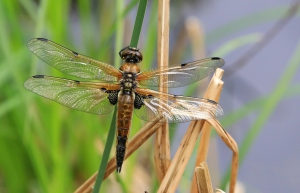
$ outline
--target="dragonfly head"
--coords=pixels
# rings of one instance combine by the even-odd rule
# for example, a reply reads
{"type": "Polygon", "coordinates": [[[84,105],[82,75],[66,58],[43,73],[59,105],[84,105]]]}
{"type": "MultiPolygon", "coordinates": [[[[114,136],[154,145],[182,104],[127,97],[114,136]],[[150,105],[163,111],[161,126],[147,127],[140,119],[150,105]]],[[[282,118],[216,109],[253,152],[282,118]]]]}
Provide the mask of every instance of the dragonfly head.
{"type": "Polygon", "coordinates": [[[132,47],[128,47],[130,46],[123,48],[119,53],[119,54],[123,61],[130,63],[132,63],[136,64],[142,61],[143,57],[141,53],[140,54],[139,49],[132,47]]]}

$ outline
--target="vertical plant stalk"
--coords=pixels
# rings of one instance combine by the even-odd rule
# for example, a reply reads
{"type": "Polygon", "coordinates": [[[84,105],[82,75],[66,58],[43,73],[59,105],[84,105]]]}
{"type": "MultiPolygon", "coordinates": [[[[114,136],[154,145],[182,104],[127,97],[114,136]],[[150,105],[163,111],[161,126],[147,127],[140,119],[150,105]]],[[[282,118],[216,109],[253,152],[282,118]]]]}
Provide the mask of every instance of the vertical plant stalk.
{"type": "MultiPolygon", "coordinates": [[[[158,68],[167,68],[168,64],[169,50],[169,14],[170,4],[169,0],[159,0],[158,3],[158,61],[158,68]]],[[[154,154],[156,174],[160,183],[162,181],[168,168],[170,164],[170,146],[168,124],[166,123],[161,126],[156,133],[154,154]]],[[[169,93],[167,87],[160,86],[158,90],[165,93],[169,93]]],[[[167,81],[167,76],[161,76],[160,81],[161,85],[167,81]]]]}
{"type": "Polygon", "coordinates": [[[142,26],[144,17],[147,4],[147,0],[140,0],[140,1],[136,18],[132,35],[130,45],[130,47],[137,47],[140,34],[140,33],[142,26]]]}
{"type": "Polygon", "coordinates": [[[107,166],[108,161],[109,157],[112,147],[115,135],[116,121],[116,117],[117,109],[115,108],[113,116],[111,123],[110,129],[108,135],[103,154],[101,161],[101,163],[98,171],[96,180],[95,185],[93,191],[93,193],[97,193],[100,192],[101,185],[104,178],[105,170],[105,169],[107,166]]]}
{"type": "MultiPolygon", "coordinates": [[[[207,155],[209,146],[211,130],[211,125],[207,122],[205,122],[203,126],[203,129],[200,141],[199,148],[195,165],[195,167],[199,167],[201,162],[206,162],[207,155]]],[[[220,80],[222,78],[224,71],[222,70],[216,70],[216,71],[213,78],[208,87],[208,88],[212,87],[210,85],[214,85],[216,84],[220,85],[221,88],[220,92],[222,90],[224,82],[220,80]]],[[[193,178],[191,190],[191,193],[197,192],[197,185],[195,175],[193,178]]],[[[220,95],[219,95],[212,98],[208,98],[218,102],[219,102],[220,95]]],[[[206,94],[203,98],[207,98],[206,94]]]]}
{"type": "Polygon", "coordinates": [[[122,16],[123,12],[124,2],[123,0],[117,0],[116,3],[116,34],[115,49],[114,66],[118,66],[121,62],[121,59],[117,53],[122,49],[123,42],[124,36],[123,38],[124,32],[123,34],[124,25],[124,21],[122,16]]]}

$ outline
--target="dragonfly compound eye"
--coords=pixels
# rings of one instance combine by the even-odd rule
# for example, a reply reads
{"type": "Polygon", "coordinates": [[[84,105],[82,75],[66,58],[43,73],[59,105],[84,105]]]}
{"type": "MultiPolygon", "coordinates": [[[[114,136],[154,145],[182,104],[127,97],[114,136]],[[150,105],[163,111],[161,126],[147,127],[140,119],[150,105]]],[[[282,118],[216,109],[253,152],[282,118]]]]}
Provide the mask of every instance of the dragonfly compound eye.
{"type": "Polygon", "coordinates": [[[137,48],[129,47],[126,48],[120,52],[120,55],[122,59],[126,62],[131,63],[137,63],[141,62],[143,58],[142,55],[137,48]]]}

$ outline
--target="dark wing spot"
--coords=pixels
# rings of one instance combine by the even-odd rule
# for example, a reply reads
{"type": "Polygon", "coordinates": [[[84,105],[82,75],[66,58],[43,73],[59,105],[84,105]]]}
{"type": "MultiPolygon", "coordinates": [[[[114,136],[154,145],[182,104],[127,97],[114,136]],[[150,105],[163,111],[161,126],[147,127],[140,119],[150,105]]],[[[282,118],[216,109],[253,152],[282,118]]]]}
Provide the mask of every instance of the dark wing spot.
{"type": "Polygon", "coordinates": [[[187,65],[187,64],[188,63],[184,63],[180,65],[183,67],[187,65]]]}
{"type": "Polygon", "coordinates": [[[138,93],[134,93],[137,95],[135,95],[134,106],[135,109],[140,109],[144,104],[143,100],[145,97],[138,94],[138,93]]]}
{"type": "Polygon", "coordinates": [[[47,42],[48,40],[49,39],[41,38],[37,38],[37,40],[47,42]]]}
{"type": "Polygon", "coordinates": [[[78,56],[78,53],[73,51],[72,51],[75,56],[78,56]]]}
{"type": "Polygon", "coordinates": [[[44,78],[46,76],[42,75],[35,75],[31,77],[35,78],[44,78]]]}
{"type": "Polygon", "coordinates": [[[214,60],[220,60],[220,58],[218,57],[214,57],[210,59],[214,60]]]}
{"type": "Polygon", "coordinates": [[[80,81],[76,80],[73,80],[77,83],[75,84],[80,84],[80,81]]]}
{"type": "Polygon", "coordinates": [[[118,91],[114,90],[109,90],[105,92],[108,93],[108,97],[107,97],[109,101],[112,105],[116,105],[118,101],[118,95],[119,89],[118,91]]]}

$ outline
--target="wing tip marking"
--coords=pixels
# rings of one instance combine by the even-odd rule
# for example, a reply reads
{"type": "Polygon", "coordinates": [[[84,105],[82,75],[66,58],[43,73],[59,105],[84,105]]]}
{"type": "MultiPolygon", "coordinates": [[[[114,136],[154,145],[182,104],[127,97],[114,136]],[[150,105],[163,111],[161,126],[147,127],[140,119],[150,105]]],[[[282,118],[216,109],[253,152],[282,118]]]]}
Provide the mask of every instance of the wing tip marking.
{"type": "Polygon", "coordinates": [[[183,67],[187,65],[187,63],[183,63],[182,65],[181,63],[181,67],[183,67]]]}
{"type": "Polygon", "coordinates": [[[44,75],[36,75],[32,76],[32,78],[44,78],[46,76],[44,75]]]}
{"type": "Polygon", "coordinates": [[[212,57],[211,60],[223,60],[221,58],[217,57],[212,57]]]}
{"type": "Polygon", "coordinates": [[[74,51],[73,51],[71,52],[76,56],[80,55],[76,52],[74,51]]]}
{"type": "Polygon", "coordinates": [[[37,40],[47,42],[48,40],[49,39],[43,38],[36,38],[37,40]]]}

